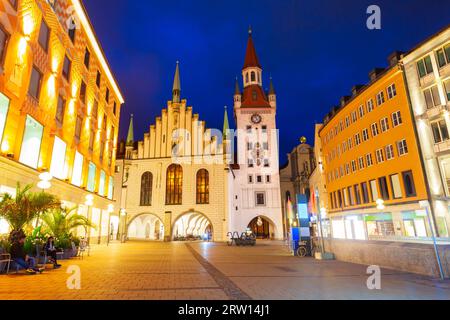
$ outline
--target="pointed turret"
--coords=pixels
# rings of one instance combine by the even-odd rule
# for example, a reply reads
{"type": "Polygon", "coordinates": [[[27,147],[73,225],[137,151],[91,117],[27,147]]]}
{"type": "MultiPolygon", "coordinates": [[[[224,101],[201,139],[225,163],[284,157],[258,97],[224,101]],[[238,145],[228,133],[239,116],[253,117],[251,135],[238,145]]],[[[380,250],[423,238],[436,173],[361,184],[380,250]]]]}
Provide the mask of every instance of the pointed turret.
{"type": "Polygon", "coordinates": [[[233,94],[237,95],[241,95],[241,92],[238,80],[238,77],[236,77],[235,86],[235,93],[233,94]]]}
{"type": "Polygon", "coordinates": [[[180,103],[181,99],[180,100],[181,94],[181,83],[180,79],[179,62],[177,61],[174,79],[173,88],[173,95],[172,102],[175,103],[180,103]]]}
{"type": "Polygon", "coordinates": [[[255,47],[253,41],[252,34],[252,30],[253,29],[249,28],[249,35],[248,39],[247,48],[244,66],[243,69],[254,67],[260,68],[261,70],[261,64],[260,66],[259,60],[257,56],[255,47]]]}
{"type": "Polygon", "coordinates": [[[228,115],[227,110],[227,106],[225,106],[224,116],[223,133],[224,140],[226,140],[228,139],[229,127],[228,115]]]}
{"type": "Polygon", "coordinates": [[[272,108],[276,108],[276,92],[273,83],[272,77],[270,77],[270,85],[268,95],[269,102],[272,108]]]}
{"type": "Polygon", "coordinates": [[[133,146],[134,142],[134,130],[133,119],[133,115],[132,113],[131,117],[128,131],[126,143],[127,146],[133,146]]]}
{"type": "Polygon", "coordinates": [[[270,77],[270,84],[269,91],[269,95],[276,95],[276,93],[274,88],[273,81],[272,77],[270,77]]]}

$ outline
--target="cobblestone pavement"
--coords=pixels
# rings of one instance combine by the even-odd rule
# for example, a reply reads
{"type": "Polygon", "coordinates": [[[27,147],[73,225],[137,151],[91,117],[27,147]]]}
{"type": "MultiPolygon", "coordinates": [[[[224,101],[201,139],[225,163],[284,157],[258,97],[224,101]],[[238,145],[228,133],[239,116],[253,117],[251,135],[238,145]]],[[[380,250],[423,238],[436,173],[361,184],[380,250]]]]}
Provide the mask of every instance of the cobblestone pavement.
{"type": "Polygon", "coordinates": [[[324,262],[288,256],[286,249],[279,243],[262,243],[255,247],[238,248],[219,243],[158,243],[130,242],[125,244],[112,244],[108,247],[99,246],[92,249],[91,256],[62,262],[63,268],[56,270],[48,270],[43,275],[29,276],[22,274],[0,275],[0,299],[44,300],[74,299],[78,300],[111,299],[129,300],[164,299],[211,300],[287,299],[305,300],[310,299],[450,299],[450,282],[437,281],[424,277],[387,270],[383,270],[382,283],[382,290],[368,290],[366,284],[367,278],[365,266],[351,264],[335,261],[324,262]],[[81,290],[71,290],[67,289],[68,266],[79,266],[81,271],[81,290]]]}

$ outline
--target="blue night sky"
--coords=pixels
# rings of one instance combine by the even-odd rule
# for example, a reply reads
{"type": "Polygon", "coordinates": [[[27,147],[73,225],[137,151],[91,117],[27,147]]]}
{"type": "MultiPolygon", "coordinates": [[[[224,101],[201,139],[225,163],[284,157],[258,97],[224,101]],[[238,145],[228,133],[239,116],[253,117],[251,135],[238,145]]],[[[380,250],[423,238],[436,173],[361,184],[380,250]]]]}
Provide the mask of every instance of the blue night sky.
{"type": "Polygon", "coordinates": [[[286,156],[304,134],[313,143],[315,123],[319,123],[332,106],[337,105],[341,96],[348,95],[353,84],[367,84],[368,72],[375,67],[387,65],[387,56],[395,50],[407,51],[426,38],[450,23],[450,2],[446,0],[397,0],[393,1],[371,0],[309,0],[150,0],[133,1],[113,0],[84,0],[94,27],[127,101],[122,110],[120,136],[125,138],[130,115],[135,114],[135,138],[140,140],[170,99],[176,60],[181,62],[182,95],[210,128],[223,128],[223,106],[228,105],[231,123],[235,76],[240,76],[244,61],[248,26],[252,26],[257,53],[264,70],[264,88],[268,87],[268,78],[272,75],[278,96],[278,126],[280,130],[281,163],[285,162],[286,156]],[[382,12],[382,30],[371,31],[366,28],[366,8],[372,4],[380,5],[382,12]]]}

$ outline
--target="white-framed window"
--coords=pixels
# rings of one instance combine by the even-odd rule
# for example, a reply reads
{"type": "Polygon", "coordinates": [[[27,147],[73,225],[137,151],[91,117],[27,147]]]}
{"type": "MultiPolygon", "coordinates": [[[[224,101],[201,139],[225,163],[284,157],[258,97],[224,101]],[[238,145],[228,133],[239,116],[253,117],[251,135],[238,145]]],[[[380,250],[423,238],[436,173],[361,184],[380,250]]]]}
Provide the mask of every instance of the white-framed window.
{"type": "Polygon", "coordinates": [[[426,89],[423,91],[426,103],[428,109],[441,105],[441,101],[438,88],[437,85],[435,85],[431,87],[426,89]]]}
{"type": "Polygon", "coordinates": [[[0,94],[0,145],[1,145],[3,137],[4,130],[8,113],[10,102],[10,101],[6,96],[1,93],[0,94]]]}
{"type": "Polygon", "coordinates": [[[271,175],[266,175],[266,183],[271,183],[271,175]]]}
{"type": "Polygon", "coordinates": [[[266,199],[265,192],[256,192],[256,206],[266,206],[266,199]]]}
{"type": "Polygon", "coordinates": [[[397,95],[396,85],[394,84],[390,85],[387,89],[388,97],[389,100],[393,98],[397,95]]]}
{"type": "Polygon", "coordinates": [[[360,118],[364,117],[365,114],[364,105],[361,105],[359,108],[359,114],[360,118]]]}
{"type": "Polygon", "coordinates": [[[20,153],[19,162],[35,169],[37,169],[39,160],[41,146],[44,127],[28,114],[25,123],[25,129],[20,153]]]}
{"type": "Polygon", "coordinates": [[[438,49],[436,52],[437,59],[439,67],[440,69],[449,63],[450,63],[450,44],[448,44],[442,48],[438,49]]]}
{"type": "Polygon", "coordinates": [[[369,113],[373,111],[374,109],[374,104],[372,99],[369,99],[367,102],[367,112],[369,113]]]}
{"type": "Polygon", "coordinates": [[[253,179],[253,175],[248,175],[248,182],[249,184],[253,184],[254,180],[253,179]]]}
{"type": "Polygon", "coordinates": [[[430,55],[427,55],[427,56],[421,59],[417,62],[417,66],[420,79],[421,78],[425,77],[427,75],[432,73],[433,72],[433,68],[430,55]]]}
{"type": "Polygon", "coordinates": [[[55,177],[59,179],[65,179],[66,177],[64,176],[65,162],[66,150],[67,146],[65,142],[59,138],[60,137],[55,136],[54,144],[53,145],[52,158],[51,162],[50,173],[55,177]]]}
{"type": "Polygon", "coordinates": [[[344,169],[344,168],[342,165],[339,170],[340,172],[340,177],[341,177],[345,176],[344,169]]]}
{"type": "Polygon", "coordinates": [[[446,123],[444,119],[440,119],[442,120],[436,121],[431,123],[431,126],[433,133],[435,143],[441,143],[441,142],[449,140],[449,136],[448,129],[446,123]]]}
{"type": "Polygon", "coordinates": [[[363,170],[365,168],[364,157],[360,157],[358,160],[359,164],[359,170],[363,170]]]}
{"type": "Polygon", "coordinates": [[[349,175],[350,173],[350,164],[348,163],[346,164],[345,165],[345,169],[346,175],[349,175]]]}
{"type": "Polygon", "coordinates": [[[355,123],[357,120],[357,112],[355,111],[353,111],[351,115],[352,117],[352,123],[355,123]]]}
{"type": "Polygon", "coordinates": [[[393,145],[389,145],[385,147],[386,157],[386,158],[388,161],[393,159],[394,157],[394,150],[393,145]]]}
{"type": "Polygon", "coordinates": [[[88,177],[87,185],[87,189],[89,192],[93,192],[95,191],[96,181],[96,166],[94,163],[90,162],[89,164],[88,177]]]}
{"type": "Polygon", "coordinates": [[[375,202],[379,199],[379,194],[378,189],[377,182],[376,180],[372,180],[369,182],[370,186],[372,198],[372,201],[375,202]]]}
{"type": "Polygon", "coordinates": [[[351,138],[349,138],[348,141],[348,150],[351,150],[353,147],[353,142],[351,138]]]}
{"type": "Polygon", "coordinates": [[[400,182],[400,178],[398,174],[395,174],[390,176],[392,189],[393,189],[393,193],[394,199],[399,199],[403,197],[402,192],[401,184],[400,182]]]}
{"type": "Polygon", "coordinates": [[[108,199],[112,200],[113,199],[114,189],[114,179],[111,175],[109,178],[108,191],[108,199]]]}
{"type": "Polygon", "coordinates": [[[450,80],[448,80],[444,82],[444,87],[447,100],[448,101],[450,102],[450,80]]]}
{"type": "Polygon", "coordinates": [[[352,172],[356,172],[357,171],[357,167],[356,162],[357,161],[353,160],[351,161],[352,171],[352,172]]]}
{"type": "Polygon", "coordinates": [[[381,133],[382,131],[383,133],[389,130],[389,121],[387,117],[386,117],[380,120],[381,133]]]}
{"type": "Polygon", "coordinates": [[[359,133],[355,135],[355,145],[357,146],[361,144],[361,137],[359,133]]]}
{"type": "Polygon", "coordinates": [[[383,104],[384,104],[385,100],[384,91],[380,91],[377,95],[377,105],[380,106],[383,104]]]}
{"type": "Polygon", "coordinates": [[[256,182],[259,183],[263,183],[263,177],[261,175],[257,175],[256,178],[256,182]]]}
{"type": "Polygon", "coordinates": [[[365,141],[369,140],[369,133],[368,129],[364,129],[362,132],[362,139],[365,143],[365,141]]]}
{"type": "Polygon", "coordinates": [[[404,138],[403,140],[397,142],[397,144],[398,152],[399,156],[404,156],[402,155],[408,154],[408,149],[407,142],[404,138]]]}
{"type": "Polygon", "coordinates": [[[373,161],[372,154],[368,154],[367,153],[366,158],[367,167],[371,167],[373,165],[373,161]]]}
{"type": "Polygon", "coordinates": [[[376,151],[376,155],[377,163],[382,163],[386,160],[384,160],[384,156],[383,149],[379,149],[377,150],[376,151]]]}
{"type": "Polygon", "coordinates": [[[372,134],[373,137],[376,137],[379,133],[378,125],[377,123],[373,123],[371,126],[372,134]]]}
{"type": "Polygon", "coordinates": [[[392,114],[392,123],[394,128],[402,124],[403,123],[401,115],[401,113],[402,112],[398,111],[392,114]]]}
{"type": "Polygon", "coordinates": [[[83,170],[84,158],[82,154],[77,151],[75,153],[74,165],[73,167],[72,180],[72,184],[76,186],[81,187],[82,183],[82,176],[83,170]]]}
{"type": "Polygon", "coordinates": [[[342,143],[342,147],[343,153],[347,151],[347,142],[345,141],[342,143]]]}
{"type": "Polygon", "coordinates": [[[105,196],[105,191],[106,175],[105,171],[101,170],[100,172],[99,189],[99,195],[101,196],[105,196]]]}
{"type": "Polygon", "coordinates": [[[345,119],[345,126],[346,128],[350,126],[350,116],[347,116],[345,119]]]}

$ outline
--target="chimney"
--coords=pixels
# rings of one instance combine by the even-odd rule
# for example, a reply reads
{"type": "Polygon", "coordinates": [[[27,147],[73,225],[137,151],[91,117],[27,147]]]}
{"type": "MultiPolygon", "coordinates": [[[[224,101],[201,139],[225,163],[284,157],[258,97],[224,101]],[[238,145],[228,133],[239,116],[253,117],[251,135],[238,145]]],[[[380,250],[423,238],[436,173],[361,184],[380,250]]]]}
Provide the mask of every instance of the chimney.
{"type": "Polygon", "coordinates": [[[386,69],[382,68],[374,68],[369,74],[369,78],[371,82],[375,81],[380,74],[386,69]]]}
{"type": "Polygon", "coordinates": [[[350,96],[343,96],[340,100],[340,107],[344,107],[351,98],[350,96]]]}
{"type": "Polygon", "coordinates": [[[352,97],[355,97],[364,86],[365,85],[357,85],[353,86],[351,90],[352,94],[352,97]]]}
{"type": "Polygon", "coordinates": [[[388,56],[388,62],[390,67],[392,67],[398,64],[402,57],[402,56],[404,53],[400,51],[394,51],[393,53],[388,56]]]}

